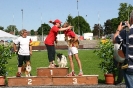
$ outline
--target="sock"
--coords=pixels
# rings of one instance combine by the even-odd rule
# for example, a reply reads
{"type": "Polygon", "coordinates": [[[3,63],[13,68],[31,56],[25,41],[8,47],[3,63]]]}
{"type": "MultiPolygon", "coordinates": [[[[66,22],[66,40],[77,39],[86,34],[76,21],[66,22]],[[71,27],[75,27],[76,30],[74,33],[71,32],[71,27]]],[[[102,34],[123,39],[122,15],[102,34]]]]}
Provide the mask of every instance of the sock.
{"type": "Polygon", "coordinates": [[[82,72],[82,69],[80,69],[80,72],[82,72]]]}

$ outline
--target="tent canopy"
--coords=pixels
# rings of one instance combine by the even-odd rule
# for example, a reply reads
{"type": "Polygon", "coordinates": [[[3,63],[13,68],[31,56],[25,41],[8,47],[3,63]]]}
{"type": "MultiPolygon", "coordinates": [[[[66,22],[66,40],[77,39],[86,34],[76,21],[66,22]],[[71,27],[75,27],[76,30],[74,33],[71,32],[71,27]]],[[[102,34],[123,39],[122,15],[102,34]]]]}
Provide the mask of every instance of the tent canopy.
{"type": "Polygon", "coordinates": [[[0,30],[0,40],[4,40],[5,41],[9,40],[13,40],[17,38],[17,36],[11,34],[4,31],[0,30]]]}

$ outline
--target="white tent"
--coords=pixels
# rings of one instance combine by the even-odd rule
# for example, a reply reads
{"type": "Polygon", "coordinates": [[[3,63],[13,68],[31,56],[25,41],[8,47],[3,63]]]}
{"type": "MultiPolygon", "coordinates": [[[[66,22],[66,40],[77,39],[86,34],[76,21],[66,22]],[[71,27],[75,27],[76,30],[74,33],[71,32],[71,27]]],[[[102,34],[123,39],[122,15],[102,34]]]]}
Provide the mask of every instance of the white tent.
{"type": "Polygon", "coordinates": [[[0,30],[0,40],[8,41],[12,41],[18,37],[16,36],[11,34],[4,31],[0,30]]]}

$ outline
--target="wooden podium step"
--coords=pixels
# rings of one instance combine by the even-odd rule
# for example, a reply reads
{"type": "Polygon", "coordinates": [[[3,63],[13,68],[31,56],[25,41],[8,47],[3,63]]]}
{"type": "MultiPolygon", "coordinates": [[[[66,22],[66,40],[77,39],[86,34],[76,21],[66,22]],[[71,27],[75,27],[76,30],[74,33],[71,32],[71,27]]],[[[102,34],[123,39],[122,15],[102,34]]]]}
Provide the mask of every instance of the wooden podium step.
{"type": "Polygon", "coordinates": [[[35,76],[29,77],[8,77],[8,86],[11,87],[15,86],[19,87],[30,86],[42,86],[51,85],[55,86],[59,85],[57,86],[66,85],[97,85],[98,83],[98,75],[84,75],[82,76],[68,76],[70,77],[66,76],[57,76],[45,77],[41,76],[39,77],[35,76]]]}
{"type": "Polygon", "coordinates": [[[47,77],[39,77],[34,76],[30,77],[8,77],[8,84],[9,88],[11,86],[38,86],[51,85],[53,84],[52,79],[53,78],[47,77]]]}
{"type": "Polygon", "coordinates": [[[68,67],[64,68],[52,68],[44,67],[41,67],[37,68],[37,76],[49,76],[47,77],[56,76],[66,76],[68,73],[69,72],[69,68],[68,67]]]}
{"type": "Polygon", "coordinates": [[[71,76],[67,77],[69,76],[65,77],[60,77],[62,76],[58,77],[52,77],[53,79],[53,85],[97,85],[98,83],[98,75],[85,75],[81,76],[71,76]]]}

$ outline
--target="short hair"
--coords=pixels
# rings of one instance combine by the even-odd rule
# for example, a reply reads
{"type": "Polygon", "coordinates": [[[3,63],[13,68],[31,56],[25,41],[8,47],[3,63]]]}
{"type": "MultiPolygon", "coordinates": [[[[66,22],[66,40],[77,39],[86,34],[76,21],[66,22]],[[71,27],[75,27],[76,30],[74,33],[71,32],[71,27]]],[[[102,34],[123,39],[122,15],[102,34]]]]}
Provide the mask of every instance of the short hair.
{"type": "Polygon", "coordinates": [[[133,9],[130,14],[130,18],[132,18],[133,20],[133,9]]]}
{"type": "Polygon", "coordinates": [[[22,29],[20,32],[21,37],[22,36],[24,32],[28,31],[26,29],[22,29]]]}

